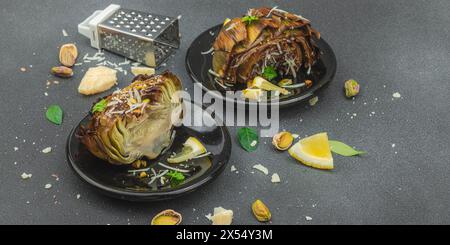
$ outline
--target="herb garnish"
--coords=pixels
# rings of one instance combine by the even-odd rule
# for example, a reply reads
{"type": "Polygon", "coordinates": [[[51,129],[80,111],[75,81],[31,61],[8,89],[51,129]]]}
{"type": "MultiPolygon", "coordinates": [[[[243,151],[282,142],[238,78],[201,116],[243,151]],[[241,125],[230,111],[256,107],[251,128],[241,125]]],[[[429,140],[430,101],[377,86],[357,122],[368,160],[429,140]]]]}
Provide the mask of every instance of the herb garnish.
{"type": "Polygon", "coordinates": [[[102,100],[98,102],[94,105],[92,109],[92,113],[99,112],[101,112],[105,110],[107,106],[107,101],[106,99],[102,99],[102,100]]]}
{"type": "Polygon", "coordinates": [[[248,15],[241,18],[242,23],[243,22],[247,25],[249,25],[253,23],[251,22],[255,22],[259,20],[260,19],[256,16],[248,15]]]}
{"type": "Polygon", "coordinates": [[[263,69],[263,73],[262,76],[266,79],[270,81],[276,78],[278,75],[275,68],[272,66],[268,66],[263,69]]]}
{"type": "Polygon", "coordinates": [[[175,171],[170,170],[166,175],[168,177],[169,177],[170,184],[173,186],[177,186],[178,185],[185,180],[185,177],[181,172],[175,171]]]}
{"type": "Polygon", "coordinates": [[[349,146],[344,143],[338,141],[330,140],[329,141],[331,151],[339,155],[348,157],[353,156],[365,154],[367,153],[364,151],[359,151],[349,146]]]}
{"type": "Polygon", "coordinates": [[[249,128],[243,127],[245,128],[240,128],[238,131],[238,139],[240,144],[243,149],[249,152],[255,151],[257,148],[259,140],[256,130],[249,128]]]}
{"type": "Polygon", "coordinates": [[[56,105],[50,105],[46,112],[46,118],[51,122],[55,124],[60,125],[62,124],[63,114],[63,112],[60,106],[56,105]]]}

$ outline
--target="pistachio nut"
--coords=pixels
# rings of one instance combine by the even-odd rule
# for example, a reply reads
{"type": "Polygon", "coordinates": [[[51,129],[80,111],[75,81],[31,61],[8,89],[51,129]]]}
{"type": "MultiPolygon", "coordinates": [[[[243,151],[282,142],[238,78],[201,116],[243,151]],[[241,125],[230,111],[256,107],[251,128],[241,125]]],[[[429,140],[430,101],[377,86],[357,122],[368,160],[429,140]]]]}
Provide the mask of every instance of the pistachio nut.
{"type": "Polygon", "coordinates": [[[147,167],[147,162],[144,160],[137,160],[135,161],[130,165],[134,168],[137,169],[139,169],[147,167]]]}
{"type": "Polygon", "coordinates": [[[57,67],[52,67],[51,69],[51,73],[56,76],[64,78],[68,78],[73,76],[73,70],[70,68],[63,66],[59,66],[57,67]]]}
{"type": "Polygon", "coordinates": [[[165,210],[159,213],[152,219],[151,224],[152,225],[178,225],[181,223],[182,219],[182,218],[181,214],[178,213],[173,210],[169,209],[167,210],[165,210]]]}
{"type": "Polygon", "coordinates": [[[269,209],[262,201],[258,199],[252,205],[252,210],[254,215],[258,221],[263,222],[267,222],[271,220],[271,213],[269,209]]]}
{"type": "Polygon", "coordinates": [[[351,98],[359,94],[360,90],[360,86],[357,81],[356,81],[352,79],[351,80],[347,80],[344,85],[345,93],[347,98],[351,98]]]}
{"type": "Polygon", "coordinates": [[[293,142],[294,139],[291,133],[286,131],[284,131],[274,135],[272,143],[275,147],[276,149],[281,150],[286,150],[290,147],[293,142]]]}
{"type": "Polygon", "coordinates": [[[71,67],[75,64],[78,54],[78,52],[77,47],[73,44],[65,44],[60,47],[59,57],[60,63],[64,65],[64,66],[71,67]]]}

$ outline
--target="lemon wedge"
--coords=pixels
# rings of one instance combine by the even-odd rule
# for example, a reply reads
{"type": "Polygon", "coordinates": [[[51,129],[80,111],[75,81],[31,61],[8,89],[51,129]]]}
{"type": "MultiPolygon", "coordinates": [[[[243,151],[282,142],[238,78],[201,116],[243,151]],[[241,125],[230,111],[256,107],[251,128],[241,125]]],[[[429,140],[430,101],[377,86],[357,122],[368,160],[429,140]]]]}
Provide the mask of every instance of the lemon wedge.
{"type": "Polygon", "coordinates": [[[249,88],[242,90],[242,96],[245,98],[251,99],[255,100],[260,101],[265,94],[263,90],[258,88],[249,88]]]}
{"type": "Polygon", "coordinates": [[[315,168],[320,169],[324,169],[329,170],[334,168],[333,161],[328,139],[327,133],[320,133],[315,135],[305,138],[301,140],[293,146],[288,151],[291,156],[305,165],[315,168]]]}
{"type": "Polygon", "coordinates": [[[262,77],[258,76],[256,76],[250,84],[247,85],[251,88],[259,88],[268,91],[277,91],[284,95],[290,94],[289,93],[289,91],[274,84],[273,84],[262,77]]]}
{"type": "Polygon", "coordinates": [[[224,21],[223,26],[224,26],[232,20],[230,18],[226,18],[224,21]]]}
{"type": "Polygon", "coordinates": [[[189,137],[184,144],[181,152],[176,154],[173,156],[167,159],[168,164],[169,163],[175,163],[173,164],[184,162],[192,159],[198,156],[207,152],[205,147],[203,145],[197,138],[193,137],[189,137]]]}

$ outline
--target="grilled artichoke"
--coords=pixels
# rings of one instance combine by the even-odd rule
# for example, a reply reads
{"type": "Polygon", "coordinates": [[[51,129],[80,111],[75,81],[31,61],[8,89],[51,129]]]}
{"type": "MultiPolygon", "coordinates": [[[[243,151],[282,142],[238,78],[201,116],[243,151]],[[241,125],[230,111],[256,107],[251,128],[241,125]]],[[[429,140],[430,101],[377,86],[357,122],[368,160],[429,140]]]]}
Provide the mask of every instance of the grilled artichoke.
{"type": "Polygon", "coordinates": [[[160,75],[138,75],[130,85],[109,95],[94,106],[92,116],[89,122],[85,127],[81,127],[78,135],[81,141],[92,154],[115,165],[130,164],[144,156],[150,159],[158,157],[164,148],[170,144],[173,127],[181,117],[182,99],[177,92],[183,88],[180,81],[173,73],[166,72],[160,75]]]}
{"type": "Polygon", "coordinates": [[[306,70],[310,69],[318,58],[320,53],[315,43],[320,38],[320,34],[310,26],[310,21],[298,15],[292,14],[276,8],[260,8],[258,9],[250,9],[246,16],[239,18],[235,18],[225,23],[217,37],[213,45],[213,69],[214,73],[220,76],[222,84],[229,84],[234,85],[247,83],[257,76],[263,76],[264,71],[267,67],[274,68],[281,77],[288,76],[296,78],[296,74],[302,66],[306,70]]]}

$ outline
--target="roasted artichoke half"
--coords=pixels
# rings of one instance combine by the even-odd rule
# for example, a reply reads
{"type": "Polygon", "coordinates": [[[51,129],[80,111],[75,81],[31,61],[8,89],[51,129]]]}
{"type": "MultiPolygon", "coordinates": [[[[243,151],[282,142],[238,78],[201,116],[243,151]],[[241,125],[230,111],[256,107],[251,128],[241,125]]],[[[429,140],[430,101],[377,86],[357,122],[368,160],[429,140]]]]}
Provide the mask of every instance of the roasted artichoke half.
{"type": "Polygon", "coordinates": [[[109,95],[93,106],[91,119],[87,125],[79,129],[78,136],[81,141],[92,154],[115,165],[121,165],[130,164],[144,156],[150,159],[158,157],[164,148],[170,145],[173,127],[182,118],[182,99],[178,92],[183,88],[179,79],[173,74],[168,71],[160,75],[138,75],[130,85],[109,95]]]}
{"type": "Polygon", "coordinates": [[[245,17],[239,18],[235,18],[225,23],[218,35],[213,45],[213,72],[220,77],[221,84],[229,84],[234,85],[251,81],[254,77],[263,75],[264,69],[269,66],[275,69],[281,77],[288,76],[295,78],[297,73],[302,66],[307,72],[318,58],[320,53],[315,42],[321,38],[319,32],[312,28],[309,21],[301,16],[297,15],[275,8],[264,8],[250,9],[245,17]]]}

